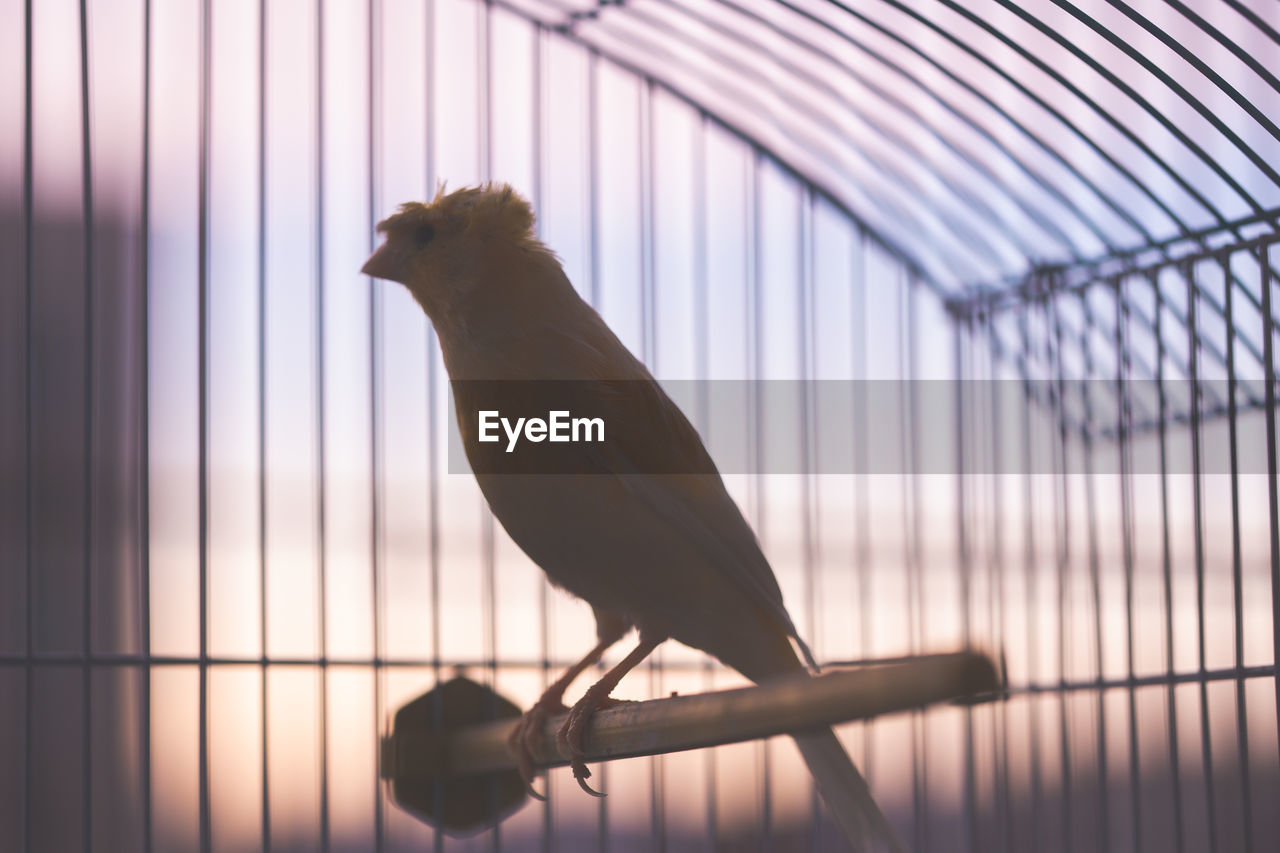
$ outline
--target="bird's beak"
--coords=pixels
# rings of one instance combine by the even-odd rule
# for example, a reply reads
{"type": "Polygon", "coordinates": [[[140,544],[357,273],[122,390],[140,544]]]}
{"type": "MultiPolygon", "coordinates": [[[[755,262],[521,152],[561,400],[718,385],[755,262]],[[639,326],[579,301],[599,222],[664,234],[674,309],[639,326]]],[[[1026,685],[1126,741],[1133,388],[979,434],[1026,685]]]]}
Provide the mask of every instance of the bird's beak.
{"type": "Polygon", "coordinates": [[[405,274],[407,263],[404,251],[396,246],[391,240],[387,240],[371,255],[362,268],[361,273],[374,277],[398,282],[403,284],[407,283],[405,274]]]}

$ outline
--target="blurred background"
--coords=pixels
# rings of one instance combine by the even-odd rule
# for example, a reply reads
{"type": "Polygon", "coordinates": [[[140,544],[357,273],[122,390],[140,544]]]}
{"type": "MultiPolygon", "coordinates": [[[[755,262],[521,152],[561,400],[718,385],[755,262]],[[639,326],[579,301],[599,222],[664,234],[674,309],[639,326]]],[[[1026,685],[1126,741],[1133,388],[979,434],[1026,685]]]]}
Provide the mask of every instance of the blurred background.
{"type": "MultiPolygon", "coordinates": [[[[525,707],[595,640],[589,608],[552,589],[493,521],[470,475],[447,464],[448,387],[430,325],[404,290],[357,274],[375,243],[374,224],[400,203],[490,178],[509,182],[530,199],[571,280],[661,380],[777,380],[891,383],[901,402],[902,456],[872,474],[757,461],[725,478],[762,540],[795,621],[821,661],[849,661],[974,646],[1006,658],[1010,699],[972,708],[944,707],[839,729],[900,835],[916,850],[1271,850],[1280,836],[1276,658],[1280,642],[1275,403],[1276,269],[1280,264],[1280,17],[1270,1],[974,0],[634,0],[594,4],[572,0],[0,0],[0,850],[824,850],[840,848],[787,738],[599,767],[606,800],[582,796],[566,771],[551,773],[550,797],[470,840],[447,839],[396,808],[377,779],[377,742],[395,708],[460,670],[525,707]],[[943,383],[956,404],[948,418],[927,418],[914,401],[923,381],[943,383]],[[933,446],[952,453],[944,470],[911,464],[933,446]]],[[[785,431],[807,449],[858,439],[880,412],[854,407],[850,431],[828,429],[812,407],[746,412],[729,425],[691,404],[699,430],[785,431]]],[[[626,699],[740,684],[702,655],[670,643],[619,687],[626,699]]]]}

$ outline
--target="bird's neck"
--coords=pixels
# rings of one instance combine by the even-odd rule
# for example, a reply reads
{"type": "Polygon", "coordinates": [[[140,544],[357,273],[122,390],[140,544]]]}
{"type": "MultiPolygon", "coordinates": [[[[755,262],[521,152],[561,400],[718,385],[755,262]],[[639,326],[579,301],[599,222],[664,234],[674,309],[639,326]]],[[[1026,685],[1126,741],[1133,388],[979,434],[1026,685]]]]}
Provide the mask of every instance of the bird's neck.
{"type": "Polygon", "coordinates": [[[541,276],[534,280],[504,280],[496,276],[487,276],[481,284],[459,288],[447,303],[433,306],[424,305],[440,340],[446,368],[453,379],[521,379],[545,371],[542,356],[555,341],[548,341],[547,327],[565,324],[570,328],[580,327],[587,321],[584,315],[593,313],[564,277],[557,264],[554,269],[555,277],[541,276]]]}

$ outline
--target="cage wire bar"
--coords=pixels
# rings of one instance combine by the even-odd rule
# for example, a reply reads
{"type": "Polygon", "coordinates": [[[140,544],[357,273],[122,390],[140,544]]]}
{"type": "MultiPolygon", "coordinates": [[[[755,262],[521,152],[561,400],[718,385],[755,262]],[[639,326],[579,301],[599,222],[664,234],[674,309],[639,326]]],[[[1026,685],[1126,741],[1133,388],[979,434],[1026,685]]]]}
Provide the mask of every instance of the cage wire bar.
{"type": "MultiPolygon", "coordinates": [[[[1266,805],[1280,791],[1280,559],[1275,420],[1275,261],[1280,252],[1280,129],[1266,106],[1280,91],[1274,57],[1280,34],[1266,7],[1242,0],[1136,9],[1126,4],[907,2],[636,0],[625,3],[437,0],[414,11],[390,2],[241,3],[7,2],[9,82],[2,107],[15,138],[3,161],[5,281],[0,430],[6,461],[0,664],[5,686],[0,846],[13,849],[214,848],[237,841],[267,849],[551,849],[575,843],[606,850],[736,842],[747,825],[769,849],[835,849],[815,793],[793,805],[794,760],[776,743],[750,746],[751,791],[734,788],[743,752],[718,751],[600,768],[610,800],[580,806],[551,784],[551,803],[468,846],[411,824],[386,803],[375,770],[350,758],[355,743],[373,760],[386,715],[409,693],[462,669],[530,700],[577,651],[555,626],[575,615],[538,577],[529,655],[512,655],[501,639],[511,556],[473,493],[457,494],[441,454],[446,385],[428,323],[400,324],[398,297],[372,285],[358,314],[340,288],[370,287],[355,274],[378,219],[401,199],[516,169],[573,279],[658,375],[959,380],[952,535],[939,541],[928,484],[799,476],[797,534],[786,526],[793,493],[762,476],[731,484],[778,570],[792,612],[822,658],[863,658],[971,641],[1010,651],[1011,699],[994,707],[925,712],[864,726],[848,743],[914,849],[1263,850],[1280,829],[1266,805]],[[221,86],[253,99],[251,193],[235,207],[252,233],[244,330],[252,343],[249,447],[257,652],[219,641],[212,518],[223,511],[222,432],[227,273],[214,267],[229,240],[220,209],[221,86]],[[287,468],[274,432],[299,426],[308,488],[283,493],[309,508],[313,644],[277,644],[280,507],[287,468]],[[425,595],[403,578],[397,420],[423,423],[422,472],[425,595]],[[173,396],[159,368],[176,357],[194,391],[192,481],[185,493],[157,473],[172,451],[173,396]],[[176,564],[161,548],[178,530],[156,507],[194,494],[194,607],[161,596],[176,564]],[[282,336],[277,245],[305,244],[308,341],[282,336]],[[222,805],[216,743],[249,754],[257,813],[248,832],[222,805]],[[312,716],[308,809],[292,802],[282,711],[312,716]],[[229,690],[220,673],[256,675],[252,728],[227,741],[218,728],[229,690]],[[172,40],[187,37],[195,133],[174,141],[172,40]],[[310,98],[306,185],[274,182],[290,171],[287,99],[310,98]],[[137,108],[107,83],[132,41],[112,41],[111,18],[137,24],[137,108]],[[412,22],[425,83],[410,109],[389,59],[412,22]],[[117,186],[116,113],[135,120],[137,195],[117,186]],[[347,513],[365,496],[365,594],[352,588],[347,513]],[[194,757],[174,754],[177,678],[195,693],[194,757]],[[285,346],[305,352],[301,417],[286,418],[277,363],[296,366],[285,346]],[[191,359],[165,333],[178,287],[192,289],[191,359]],[[1043,456],[1094,476],[1001,476],[1010,440],[1027,472],[1043,456]],[[1016,425],[969,379],[1016,382],[1024,401],[1016,425]],[[219,16],[253,25],[249,58],[220,52],[219,16]],[[476,651],[458,655],[446,636],[476,597],[476,651]],[[65,98],[78,149],[64,164],[48,141],[65,98]],[[397,597],[424,605],[420,645],[403,643],[397,597]],[[170,641],[168,609],[195,616],[195,648],[170,641]],[[691,284],[689,327],[673,324],[671,277],[691,284]],[[176,802],[168,762],[196,781],[181,814],[165,813],[176,802]],[[193,181],[175,180],[172,147],[194,144],[193,181]],[[297,58],[312,91],[271,88],[297,58]],[[413,169],[395,160],[397,134],[424,143],[413,169]],[[364,641],[334,613],[368,603],[364,641]],[[832,303],[844,309],[846,349],[829,348],[832,303]],[[338,470],[354,443],[365,459],[363,485],[338,470]],[[693,210],[688,252],[665,219],[693,210]],[[359,735],[347,707],[355,683],[368,699],[359,735]],[[311,677],[309,698],[292,698],[279,673],[311,677]],[[468,163],[445,143],[443,126],[475,144],[468,163]],[[70,203],[55,199],[56,167],[75,178],[70,203]],[[170,255],[191,251],[195,276],[176,277],[170,255]],[[359,344],[359,404],[343,370],[359,344]],[[1227,444],[1226,470],[1205,468],[1215,441],[1227,444]],[[312,224],[299,238],[281,226],[284,210],[312,224]],[[281,197],[303,188],[315,207],[282,208],[281,197]],[[1055,425],[1048,448],[1031,439],[1036,418],[1055,425]],[[512,79],[528,80],[527,102],[503,100],[512,79]],[[63,81],[41,54],[79,61],[63,81]],[[882,639],[886,611],[903,617],[902,635],[882,639]],[[480,582],[459,585],[457,564],[476,562],[480,582]],[[193,243],[169,217],[194,210],[193,243]],[[677,809],[681,797],[701,798],[700,822],[677,809]],[[621,274],[610,253],[627,253],[639,275],[621,274]],[[355,818],[345,775],[365,787],[355,818]],[[476,96],[473,114],[460,113],[454,88],[476,96]],[[238,60],[254,67],[248,84],[230,74],[238,60]],[[357,71],[358,104],[339,84],[357,71]],[[403,404],[407,376],[423,414],[403,404]],[[1107,409],[1088,390],[1114,386],[1107,409]],[[503,106],[528,118],[518,132],[503,106]],[[1138,467],[1152,441],[1157,464],[1138,467]]],[[[648,665],[648,695],[731,683],[706,660],[664,649],[648,665]]],[[[926,425],[914,420],[904,462],[914,470],[926,425]]],[[[807,456],[818,439],[814,411],[798,411],[807,456]]],[[[766,412],[752,411],[758,462],[766,412]]]]}
{"type": "MultiPolygon", "coordinates": [[[[1272,260],[1280,235],[1273,234],[1144,267],[1135,267],[1066,286],[1056,274],[1026,282],[1025,291],[1034,294],[1025,301],[1001,299],[997,305],[976,299],[966,321],[984,325],[992,362],[1006,362],[1018,377],[1056,376],[1060,395],[1039,403],[1060,414],[1059,454],[1070,437],[1079,439],[1086,457],[1097,440],[1118,444],[1123,532],[1126,673],[1123,678],[1103,678],[1102,625],[1095,620],[1096,680],[1052,682],[1039,677],[1013,690],[1064,695],[1073,690],[1098,690],[1097,728],[1104,731],[1103,692],[1123,688],[1129,695],[1129,748],[1131,800],[1139,806],[1138,722],[1133,698],[1137,687],[1167,686],[1168,748],[1173,775],[1176,849],[1187,849],[1179,772],[1176,685],[1198,685],[1202,772],[1206,783],[1208,843],[1213,850],[1223,845],[1215,830],[1216,797],[1208,690],[1215,681],[1234,681],[1235,721],[1242,836],[1224,845],[1231,849],[1256,849],[1251,760],[1268,766],[1275,756],[1250,752],[1246,681],[1255,678],[1275,680],[1275,665],[1249,666],[1246,659],[1239,423],[1248,411],[1265,417],[1264,443],[1268,474],[1265,502],[1269,529],[1275,516],[1275,486],[1268,476],[1275,453],[1274,415],[1269,402],[1242,388],[1247,374],[1261,375],[1267,398],[1274,399],[1274,321],[1271,312],[1272,260]],[[1134,661],[1133,474],[1125,469],[1133,441],[1158,432],[1166,671],[1163,675],[1139,676],[1134,661]],[[1205,470],[1200,457],[1207,425],[1226,419],[1229,466],[1230,582],[1232,593],[1232,666],[1215,668],[1206,661],[1206,639],[1211,630],[1206,609],[1205,470]],[[1179,671],[1175,663],[1171,563],[1167,434],[1172,428],[1189,432],[1192,480],[1195,586],[1195,671],[1179,671]],[[1114,380],[1120,391],[1115,427],[1095,418],[1085,402],[1083,419],[1071,421],[1062,389],[1062,352],[1075,341],[1087,376],[1106,380],[1106,373],[1090,363],[1090,334],[1103,319],[1092,316],[1089,299],[1099,293],[1113,300],[1114,380]],[[1153,419],[1135,423],[1125,383],[1154,379],[1159,390],[1159,410],[1153,419]],[[1169,367],[1188,378],[1192,389],[1185,408],[1170,408],[1165,392],[1169,367]],[[1225,371],[1226,401],[1202,402],[1213,385],[1203,378],[1205,357],[1225,371]],[[1188,340],[1185,360],[1168,358],[1164,323],[1173,318],[1188,340]],[[1202,310],[1218,315],[1224,324],[1225,344],[1218,349],[1208,344],[1200,317],[1202,310]],[[1007,342],[996,329],[994,313],[1017,312],[1020,341],[1007,342]],[[1027,330],[1027,314],[1035,312],[1049,328],[1044,349],[1037,353],[1027,330]],[[1156,351],[1155,365],[1142,365],[1131,338],[1151,335],[1156,351]],[[1238,323],[1235,306],[1240,296],[1258,309],[1261,322],[1251,327],[1238,323]],[[1082,326],[1063,335],[1062,303],[1079,302],[1082,326]],[[1135,290],[1151,293],[1154,317],[1135,307],[1135,290]],[[1170,291],[1186,293],[1185,313],[1169,308],[1170,291]],[[1213,289],[1200,270],[1218,268],[1220,289],[1213,289]],[[1257,360],[1242,371],[1238,354],[1242,348],[1257,360]],[[1242,260],[1251,270],[1242,277],[1235,272],[1242,260]],[[1162,282],[1165,273],[1172,273],[1172,285],[1162,282]]],[[[1084,481],[1095,619],[1101,612],[1095,531],[1097,512],[1092,477],[1084,481]]],[[[1108,849],[1106,784],[1099,789],[1100,833],[1089,845],[1108,849]]],[[[1276,559],[1270,551],[1272,654],[1276,635],[1276,559]]],[[[1134,818],[1130,849],[1142,849],[1142,820],[1134,818]]],[[[1058,508],[1054,513],[1062,541],[1071,516],[1058,508]]],[[[1106,766],[1105,737],[1098,737],[1099,766],[1106,766]]],[[[1057,599],[1066,602],[1059,568],[1057,599]]],[[[1061,728],[1065,769],[1068,730],[1061,728]]]]}

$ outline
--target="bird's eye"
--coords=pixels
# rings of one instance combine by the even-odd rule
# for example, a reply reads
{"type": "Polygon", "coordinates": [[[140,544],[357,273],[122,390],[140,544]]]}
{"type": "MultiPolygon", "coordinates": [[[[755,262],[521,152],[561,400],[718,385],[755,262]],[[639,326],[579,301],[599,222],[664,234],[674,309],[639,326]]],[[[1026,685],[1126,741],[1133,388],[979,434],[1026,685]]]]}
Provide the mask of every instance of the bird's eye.
{"type": "Polygon", "coordinates": [[[413,234],[414,240],[419,249],[427,246],[433,238],[435,233],[434,228],[431,224],[424,223],[416,227],[413,234]]]}

